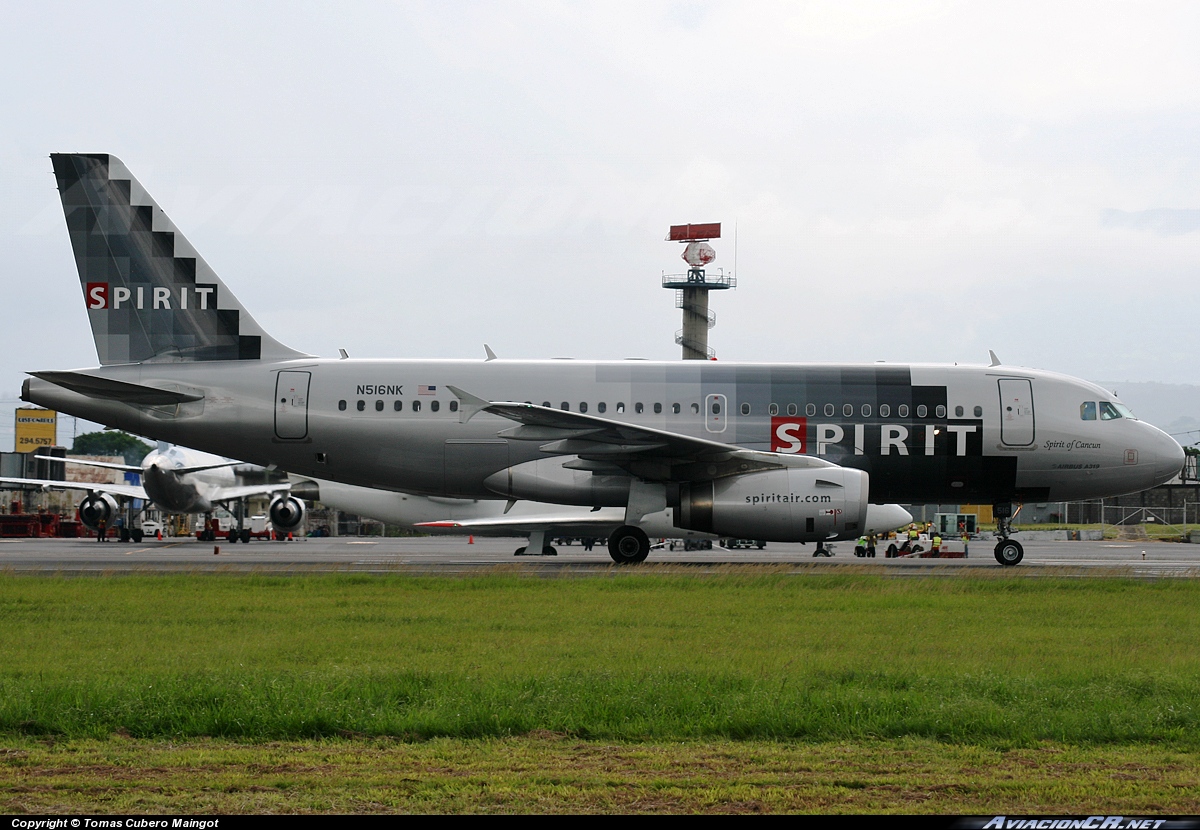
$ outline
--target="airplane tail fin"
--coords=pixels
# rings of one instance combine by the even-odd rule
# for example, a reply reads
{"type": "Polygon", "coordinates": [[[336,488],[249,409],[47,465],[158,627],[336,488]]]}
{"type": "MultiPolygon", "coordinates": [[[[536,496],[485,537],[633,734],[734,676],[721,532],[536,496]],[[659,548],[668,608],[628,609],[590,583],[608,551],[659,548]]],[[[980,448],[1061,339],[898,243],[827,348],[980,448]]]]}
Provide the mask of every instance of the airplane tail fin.
{"type": "Polygon", "coordinates": [[[123,363],[274,359],[305,357],[267,335],[118,158],[105,154],[51,154],[51,158],[101,365],[123,363]]]}

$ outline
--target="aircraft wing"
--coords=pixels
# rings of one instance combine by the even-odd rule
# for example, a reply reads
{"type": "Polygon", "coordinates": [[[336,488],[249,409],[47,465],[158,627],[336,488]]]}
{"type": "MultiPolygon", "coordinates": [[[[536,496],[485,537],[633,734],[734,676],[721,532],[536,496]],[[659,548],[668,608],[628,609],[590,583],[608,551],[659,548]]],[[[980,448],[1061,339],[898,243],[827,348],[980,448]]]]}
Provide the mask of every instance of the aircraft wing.
{"type": "Polygon", "coordinates": [[[518,402],[487,402],[450,385],[450,390],[460,398],[465,420],[481,410],[517,422],[519,426],[501,431],[498,435],[509,439],[541,442],[540,451],[554,455],[574,455],[580,457],[563,465],[567,468],[605,472],[623,471],[647,481],[695,481],[785,467],[821,468],[837,466],[817,457],[765,452],[591,415],[518,402]]]}
{"type": "Polygon", "coordinates": [[[85,483],[81,482],[68,482],[56,480],[47,480],[0,477],[0,484],[10,484],[39,487],[43,489],[64,490],[76,490],[101,493],[108,493],[124,497],[150,500],[144,489],[138,485],[85,483]]]}
{"type": "Polygon", "coordinates": [[[573,515],[517,516],[505,516],[456,520],[451,519],[418,523],[413,526],[435,532],[440,530],[447,531],[467,532],[482,536],[493,535],[501,536],[545,531],[553,535],[586,536],[592,535],[604,536],[624,524],[623,515],[589,514],[582,509],[573,515]]]}
{"type": "Polygon", "coordinates": [[[144,472],[143,468],[139,466],[115,463],[47,456],[43,456],[37,455],[36,458],[40,460],[100,468],[107,469],[114,469],[126,472],[132,472],[140,474],[144,472]]]}
{"type": "Polygon", "coordinates": [[[216,503],[229,501],[259,495],[287,494],[291,488],[289,482],[279,482],[270,484],[244,485],[214,488],[212,492],[207,494],[208,499],[212,502],[216,503]]]}

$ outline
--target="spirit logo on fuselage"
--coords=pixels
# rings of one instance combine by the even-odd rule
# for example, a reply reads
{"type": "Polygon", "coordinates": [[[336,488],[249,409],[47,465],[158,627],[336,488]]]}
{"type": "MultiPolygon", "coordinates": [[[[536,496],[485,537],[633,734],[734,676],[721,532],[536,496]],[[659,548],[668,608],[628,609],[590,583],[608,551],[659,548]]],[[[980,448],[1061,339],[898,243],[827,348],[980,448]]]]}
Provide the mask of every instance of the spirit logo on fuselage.
{"type": "Polygon", "coordinates": [[[90,310],[110,309],[167,310],[214,310],[218,309],[216,284],[179,285],[177,290],[160,286],[137,286],[133,288],[119,285],[113,286],[106,282],[88,282],[85,287],[86,306],[90,310]]]}
{"type": "Polygon", "coordinates": [[[810,423],[806,417],[771,417],[771,451],[786,454],[801,454],[830,455],[931,456],[935,455],[982,456],[982,420],[949,420],[938,423],[897,424],[879,423],[810,423]]]}

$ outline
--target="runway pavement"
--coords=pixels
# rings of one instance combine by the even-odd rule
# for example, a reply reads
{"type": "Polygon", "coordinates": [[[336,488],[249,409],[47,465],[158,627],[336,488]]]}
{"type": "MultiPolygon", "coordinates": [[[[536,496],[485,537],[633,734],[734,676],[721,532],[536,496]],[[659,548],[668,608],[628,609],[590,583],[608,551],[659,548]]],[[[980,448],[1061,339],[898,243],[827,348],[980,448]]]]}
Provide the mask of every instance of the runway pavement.
{"type": "MultiPolygon", "coordinates": [[[[993,557],[991,539],[971,542],[967,559],[895,559],[854,557],[852,542],[835,543],[833,558],[813,558],[813,545],[769,543],[764,550],[722,550],[690,552],[655,549],[644,566],[614,566],[603,546],[585,552],[579,544],[558,547],[558,556],[517,557],[512,554],[522,540],[476,538],[471,545],[465,537],[382,538],[339,537],[302,539],[289,542],[201,543],[192,538],[131,543],[57,539],[0,539],[0,570],[10,573],[34,572],[67,574],[149,572],[389,572],[443,574],[484,573],[499,567],[503,572],[554,575],[584,574],[610,571],[660,573],[677,567],[692,572],[721,570],[731,564],[785,565],[798,574],[849,569],[895,575],[930,575],[1003,570],[993,557]]],[[[1200,545],[1154,542],[1105,541],[1101,542],[1026,542],[1024,562],[1008,571],[1030,576],[1067,574],[1151,577],[1200,577],[1200,545]]]]}

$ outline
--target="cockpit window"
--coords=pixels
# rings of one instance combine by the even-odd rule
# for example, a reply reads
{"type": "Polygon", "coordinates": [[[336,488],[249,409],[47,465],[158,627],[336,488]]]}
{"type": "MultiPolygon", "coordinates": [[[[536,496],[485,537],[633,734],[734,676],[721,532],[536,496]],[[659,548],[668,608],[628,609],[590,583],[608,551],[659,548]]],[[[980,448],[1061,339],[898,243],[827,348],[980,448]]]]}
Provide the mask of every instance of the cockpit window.
{"type": "Polygon", "coordinates": [[[1112,420],[1124,417],[1123,413],[1118,410],[1112,403],[1105,401],[1100,401],[1099,406],[1100,420],[1112,420]]]}
{"type": "Polygon", "coordinates": [[[1081,420],[1089,421],[1096,420],[1097,416],[1097,410],[1096,403],[1092,401],[1088,401],[1081,404],[1080,409],[1080,414],[1081,420]]]}
{"type": "Polygon", "coordinates": [[[1127,406],[1119,402],[1113,402],[1113,405],[1121,415],[1125,418],[1137,420],[1136,416],[1132,412],[1127,406]]]}

